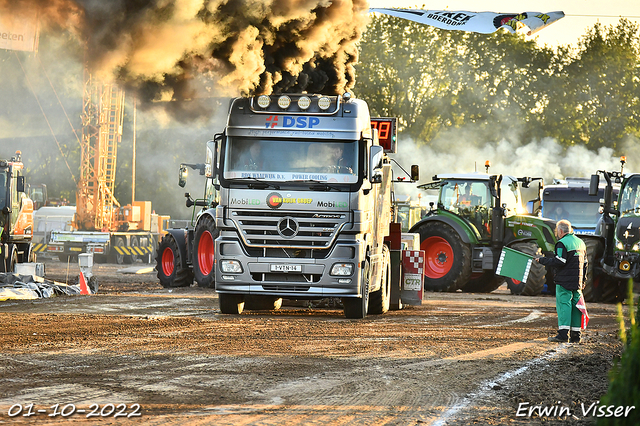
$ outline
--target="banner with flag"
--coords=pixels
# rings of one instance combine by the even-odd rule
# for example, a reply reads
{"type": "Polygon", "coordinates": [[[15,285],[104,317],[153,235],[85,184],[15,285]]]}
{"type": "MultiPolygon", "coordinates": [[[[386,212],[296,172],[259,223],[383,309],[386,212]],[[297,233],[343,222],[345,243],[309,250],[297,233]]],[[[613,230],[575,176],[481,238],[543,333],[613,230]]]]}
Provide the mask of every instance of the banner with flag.
{"type": "Polygon", "coordinates": [[[456,30],[488,34],[492,33],[501,28],[505,28],[511,32],[523,31],[529,36],[565,16],[563,11],[547,12],[548,13],[537,12],[505,13],[436,10],[378,8],[370,8],[369,12],[375,12],[397,17],[447,30],[456,30]]]}
{"type": "Polygon", "coordinates": [[[589,320],[589,318],[586,306],[585,300],[583,295],[581,295],[575,307],[579,309],[582,314],[581,321],[581,329],[585,330],[587,327],[589,320]]]}

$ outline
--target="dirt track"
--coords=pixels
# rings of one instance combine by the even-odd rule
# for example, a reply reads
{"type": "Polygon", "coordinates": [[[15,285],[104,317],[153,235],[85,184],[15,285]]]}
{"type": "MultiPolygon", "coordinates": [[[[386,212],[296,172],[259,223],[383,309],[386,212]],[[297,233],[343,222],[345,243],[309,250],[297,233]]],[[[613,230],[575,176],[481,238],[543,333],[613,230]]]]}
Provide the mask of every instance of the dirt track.
{"type": "MultiPolygon", "coordinates": [[[[97,265],[94,270],[100,284],[99,295],[0,302],[2,364],[0,368],[0,423],[60,424],[71,422],[117,424],[316,425],[519,424],[592,424],[594,418],[582,415],[581,403],[588,407],[606,391],[608,369],[621,348],[616,336],[615,305],[589,304],[590,324],[583,344],[548,344],[546,338],[556,330],[554,297],[513,297],[503,288],[491,294],[427,293],[422,305],[359,321],[343,319],[341,309],[288,306],[277,312],[250,312],[236,317],[219,314],[215,291],[195,287],[170,290],[161,288],[153,273],[123,275],[115,265],[97,265]],[[532,405],[569,407],[573,415],[560,418],[516,416],[518,408],[532,405]],[[115,413],[137,413],[137,403],[142,417],[115,417],[115,413]],[[54,415],[54,403],[69,416],[54,415]],[[33,402],[33,416],[23,416],[33,402]],[[73,408],[70,404],[86,413],[69,414],[73,408]],[[87,418],[97,405],[97,416],[87,418]]],[[[77,276],[77,270],[52,260],[47,266],[47,277],[60,281],[77,276]]]]}

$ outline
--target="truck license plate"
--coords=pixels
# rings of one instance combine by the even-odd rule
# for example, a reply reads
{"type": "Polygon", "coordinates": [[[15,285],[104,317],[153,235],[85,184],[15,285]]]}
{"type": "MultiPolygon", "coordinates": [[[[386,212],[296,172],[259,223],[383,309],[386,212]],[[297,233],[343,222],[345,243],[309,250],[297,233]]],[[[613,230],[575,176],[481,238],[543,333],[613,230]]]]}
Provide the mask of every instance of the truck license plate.
{"type": "Polygon", "coordinates": [[[302,268],[302,266],[298,264],[271,264],[269,269],[273,272],[301,272],[302,268]]]}

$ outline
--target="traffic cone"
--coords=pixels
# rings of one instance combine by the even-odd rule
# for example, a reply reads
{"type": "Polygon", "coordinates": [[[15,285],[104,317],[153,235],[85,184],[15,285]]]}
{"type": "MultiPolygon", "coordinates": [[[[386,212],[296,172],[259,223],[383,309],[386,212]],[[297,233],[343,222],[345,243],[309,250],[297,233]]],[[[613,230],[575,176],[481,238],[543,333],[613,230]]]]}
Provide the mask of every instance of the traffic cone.
{"type": "Polygon", "coordinates": [[[87,295],[91,294],[91,293],[88,288],[85,277],[83,272],[80,272],[79,284],[80,288],[80,294],[87,295]]]}

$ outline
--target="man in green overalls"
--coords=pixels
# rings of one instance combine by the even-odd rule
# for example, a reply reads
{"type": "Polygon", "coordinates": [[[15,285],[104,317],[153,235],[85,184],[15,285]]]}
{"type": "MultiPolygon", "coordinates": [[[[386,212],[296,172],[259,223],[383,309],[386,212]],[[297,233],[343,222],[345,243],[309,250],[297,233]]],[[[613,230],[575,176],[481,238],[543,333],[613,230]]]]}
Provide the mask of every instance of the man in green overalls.
{"type": "Polygon", "coordinates": [[[576,305],[581,296],[587,269],[586,247],[583,241],[574,235],[570,222],[566,220],[559,220],[556,225],[555,233],[558,240],[555,246],[555,256],[538,258],[537,261],[547,267],[555,267],[556,301],[556,307],[558,318],[558,332],[556,336],[547,338],[552,342],[566,342],[579,343],[581,338],[581,312],[576,305]]]}

